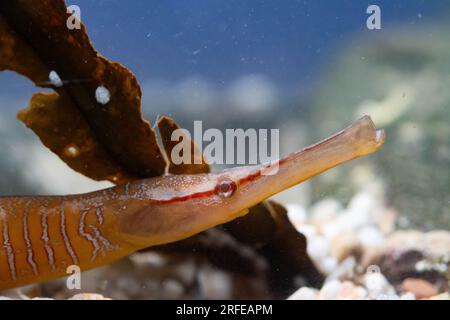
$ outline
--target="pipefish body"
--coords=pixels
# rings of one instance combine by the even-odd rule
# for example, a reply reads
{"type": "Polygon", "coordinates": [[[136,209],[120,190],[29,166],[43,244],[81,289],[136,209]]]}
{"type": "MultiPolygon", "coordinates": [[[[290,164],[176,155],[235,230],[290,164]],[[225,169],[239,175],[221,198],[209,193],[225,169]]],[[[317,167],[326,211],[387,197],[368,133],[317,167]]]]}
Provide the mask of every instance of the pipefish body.
{"type": "Polygon", "coordinates": [[[0,290],[65,276],[68,265],[76,265],[85,270],[109,263],[143,248],[172,242],[183,239],[215,226],[232,220],[247,213],[248,209],[271,196],[349,160],[374,152],[383,144],[385,138],[384,131],[376,130],[370,118],[366,116],[340,132],[329,138],[292,154],[276,162],[260,167],[239,167],[212,174],[182,175],[169,175],[137,181],[92,193],[62,196],[16,196],[0,197],[0,290]]]}

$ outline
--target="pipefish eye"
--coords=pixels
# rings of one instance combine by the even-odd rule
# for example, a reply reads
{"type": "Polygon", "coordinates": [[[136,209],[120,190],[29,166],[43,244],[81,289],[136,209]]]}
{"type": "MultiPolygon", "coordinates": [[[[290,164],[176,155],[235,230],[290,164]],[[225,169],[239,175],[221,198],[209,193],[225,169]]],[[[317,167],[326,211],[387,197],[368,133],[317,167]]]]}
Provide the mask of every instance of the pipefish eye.
{"type": "Polygon", "coordinates": [[[226,178],[219,181],[216,186],[215,189],[216,194],[217,194],[222,197],[231,197],[234,193],[236,191],[237,187],[236,183],[232,180],[228,178],[226,178]]]}

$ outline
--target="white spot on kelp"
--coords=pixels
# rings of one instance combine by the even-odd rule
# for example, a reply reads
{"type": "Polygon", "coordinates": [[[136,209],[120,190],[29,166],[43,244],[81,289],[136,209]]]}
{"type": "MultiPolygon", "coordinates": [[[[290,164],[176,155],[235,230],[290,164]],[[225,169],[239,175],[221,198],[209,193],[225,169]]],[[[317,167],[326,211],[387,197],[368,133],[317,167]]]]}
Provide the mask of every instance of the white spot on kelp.
{"type": "Polygon", "coordinates": [[[51,84],[57,87],[62,87],[63,85],[63,83],[57,72],[53,70],[51,70],[49,74],[49,80],[51,84]]]}
{"type": "Polygon", "coordinates": [[[64,150],[66,156],[73,158],[77,157],[79,154],[79,148],[74,145],[68,145],[64,150]]]}
{"type": "Polygon", "coordinates": [[[95,95],[97,102],[104,105],[105,104],[107,104],[110,100],[110,93],[108,89],[102,86],[98,86],[96,90],[95,95]]]}

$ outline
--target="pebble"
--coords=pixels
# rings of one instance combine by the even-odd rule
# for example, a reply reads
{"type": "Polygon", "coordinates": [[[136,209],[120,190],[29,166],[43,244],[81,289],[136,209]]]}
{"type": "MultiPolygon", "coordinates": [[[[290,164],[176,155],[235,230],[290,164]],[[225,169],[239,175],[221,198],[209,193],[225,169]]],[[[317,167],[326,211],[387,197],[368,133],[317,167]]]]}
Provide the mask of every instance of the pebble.
{"type": "Polygon", "coordinates": [[[337,216],[339,212],[343,209],[341,203],[335,199],[330,198],[326,198],[318,202],[311,207],[310,212],[310,222],[315,225],[321,227],[325,224],[333,221],[337,216]]]}
{"type": "MultiPolygon", "coordinates": [[[[367,289],[369,298],[382,300],[391,299],[397,297],[395,290],[391,284],[387,280],[384,275],[380,272],[368,272],[364,275],[363,280],[364,285],[367,289]]],[[[373,270],[377,270],[374,267],[373,270]]]]}
{"type": "Polygon", "coordinates": [[[415,295],[416,298],[419,299],[429,298],[437,295],[438,293],[431,283],[425,280],[418,278],[408,278],[403,281],[401,286],[402,288],[405,292],[409,292],[415,295]]]}
{"type": "Polygon", "coordinates": [[[206,297],[209,299],[229,299],[231,292],[231,282],[230,275],[224,272],[219,270],[215,270],[209,267],[203,267],[199,272],[198,276],[198,280],[200,285],[200,289],[202,293],[202,296],[206,297]]]}
{"type": "Polygon", "coordinates": [[[82,294],[77,294],[68,299],[71,300],[112,300],[108,298],[107,298],[100,294],[88,293],[80,293],[82,294]]]}
{"type": "Polygon", "coordinates": [[[307,215],[306,211],[304,207],[298,204],[294,204],[292,203],[287,205],[286,204],[286,208],[288,213],[288,217],[293,225],[297,230],[304,224],[306,223],[307,219],[307,215]]]}
{"type": "Polygon", "coordinates": [[[338,261],[335,257],[329,256],[328,256],[319,261],[318,265],[317,265],[320,270],[321,271],[326,274],[330,274],[335,270],[337,269],[338,265],[338,261]]]}
{"type": "Polygon", "coordinates": [[[298,226],[296,229],[305,236],[308,240],[308,241],[312,241],[317,235],[317,232],[316,227],[310,224],[305,224],[298,226]]]}
{"type": "Polygon", "coordinates": [[[303,287],[299,289],[287,299],[290,300],[317,300],[318,298],[318,290],[316,289],[311,288],[307,287],[303,287]]]}
{"type": "Polygon", "coordinates": [[[366,289],[362,287],[354,285],[353,283],[349,281],[344,281],[346,282],[343,282],[340,290],[337,296],[337,299],[342,300],[362,300],[367,298],[368,294],[368,293],[366,289]]]}
{"type": "Polygon", "coordinates": [[[325,237],[319,236],[317,236],[313,238],[308,238],[307,249],[307,251],[310,256],[314,261],[319,262],[323,259],[327,257],[329,254],[330,246],[330,242],[325,237]]]}
{"type": "Polygon", "coordinates": [[[450,261],[450,232],[441,230],[435,230],[424,234],[424,242],[425,250],[432,256],[437,258],[444,257],[448,258],[450,261]]]}
{"type": "Polygon", "coordinates": [[[327,281],[320,291],[318,297],[322,300],[360,300],[367,299],[368,293],[366,289],[360,286],[356,285],[350,281],[344,281],[342,282],[338,280],[331,280],[327,281]]]}
{"type": "Polygon", "coordinates": [[[340,291],[342,288],[342,283],[338,280],[332,280],[327,282],[326,282],[322,288],[319,293],[319,299],[324,300],[336,300],[340,291]]]}
{"type": "Polygon", "coordinates": [[[164,267],[167,263],[167,261],[164,256],[155,252],[146,252],[144,253],[136,253],[131,256],[130,255],[130,260],[138,267],[154,267],[158,268],[164,267]]]}
{"type": "Polygon", "coordinates": [[[414,294],[410,292],[407,292],[405,293],[400,296],[400,300],[416,300],[416,298],[414,294]]]}
{"type": "Polygon", "coordinates": [[[167,279],[162,282],[161,286],[161,290],[163,294],[163,298],[166,299],[180,299],[181,297],[184,293],[184,288],[182,284],[178,281],[173,279],[167,279]]]}
{"type": "Polygon", "coordinates": [[[384,236],[378,228],[374,226],[368,226],[360,229],[358,233],[358,239],[362,246],[380,246],[383,244],[384,240],[384,236]]]}
{"type": "Polygon", "coordinates": [[[399,248],[404,250],[421,247],[423,246],[423,233],[419,231],[415,230],[400,230],[394,232],[389,236],[387,238],[384,244],[384,248],[388,250],[399,248]]]}
{"type": "Polygon", "coordinates": [[[450,295],[447,291],[446,293],[439,294],[435,296],[429,298],[429,300],[450,300],[450,295]]]}
{"type": "Polygon", "coordinates": [[[357,236],[353,233],[349,232],[350,233],[341,233],[334,238],[331,243],[330,253],[339,261],[342,261],[348,257],[359,247],[360,243],[357,236]]]}
{"type": "Polygon", "coordinates": [[[328,275],[327,279],[331,280],[334,279],[353,279],[355,276],[355,270],[357,266],[357,264],[356,260],[354,256],[349,256],[351,257],[348,257],[344,260],[328,275]]]}

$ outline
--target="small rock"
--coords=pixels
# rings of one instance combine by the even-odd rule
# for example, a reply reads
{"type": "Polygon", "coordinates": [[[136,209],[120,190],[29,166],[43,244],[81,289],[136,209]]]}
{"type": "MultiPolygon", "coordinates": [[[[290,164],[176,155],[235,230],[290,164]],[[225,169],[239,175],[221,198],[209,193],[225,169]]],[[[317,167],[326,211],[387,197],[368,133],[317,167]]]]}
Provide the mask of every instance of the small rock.
{"type": "Polygon", "coordinates": [[[336,300],[340,291],[342,288],[342,284],[340,281],[336,280],[331,280],[324,284],[322,288],[319,293],[319,299],[324,300],[336,300]]]}
{"type": "Polygon", "coordinates": [[[127,293],[130,296],[137,296],[142,289],[142,286],[140,282],[135,277],[129,276],[124,276],[120,278],[119,278],[116,283],[118,289],[120,289],[127,293]]]}
{"type": "Polygon", "coordinates": [[[396,296],[395,289],[390,284],[381,272],[367,272],[363,278],[363,282],[368,291],[368,296],[372,299],[378,299],[382,300],[391,299],[396,296]]]}
{"type": "Polygon", "coordinates": [[[343,282],[340,290],[337,296],[337,299],[342,300],[362,300],[367,298],[367,294],[368,294],[366,289],[362,287],[354,285],[353,283],[349,281],[344,281],[346,282],[343,282]]]}
{"type": "Polygon", "coordinates": [[[303,287],[299,289],[293,294],[287,299],[289,300],[317,300],[318,298],[318,290],[307,287],[303,287]]]}
{"type": "Polygon", "coordinates": [[[410,292],[407,292],[405,293],[400,296],[400,300],[416,300],[416,298],[414,294],[410,292]]]}
{"type": "MultiPolygon", "coordinates": [[[[324,237],[320,236],[316,236],[312,238],[308,238],[307,250],[308,254],[314,262],[320,269],[321,266],[323,261],[329,256],[330,248],[330,244],[329,240],[324,237]]],[[[323,265],[327,270],[328,266],[323,265]]],[[[325,272],[325,269],[320,271],[325,272]]]]}
{"type": "Polygon", "coordinates": [[[287,212],[288,216],[294,227],[298,230],[302,225],[306,223],[307,219],[307,215],[306,211],[303,206],[293,203],[294,204],[290,204],[286,205],[287,212]]]}
{"type": "Polygon", "coordinates": [[[367,226],[359,230],[358,235],[359,242],[364,246],[381,246],[384,241],[384,237],[380,230],[377,228],[373,226],[367,226]]]}
{"type": "Polygon", "coordinates": [[[308,241],[312,241],[317,235],[317,231],[316,227],[310,224],[304,224],[297,227],[295,228],[306,237],[308,241]]]}
{"type": "Polygon", "coordinates": [[[420,247],[423,247],[423,236],[422,232],[414,230],[399,230],[401,231],[396,231],[389,236],[386,241],[384,245],[387,250],[396,249],[400,249],[403,251],[420,247]]]}
{"type": "Polygon", "coordinates": [[[342,282],[338,280],[331,280],[327,282],[322,288],[319,293],[319,299],[324,300],[359,300],[366,299],[368,294],[366,289],[362,287],[356,285],[350,281],[346,281],[342,282]]]}
{"type": "Polygon", "coordinates": [[[164,267],[167,263],[167,259],[162,255],[155,252],[147,252],[143,253],[136,253],[130,256],[130,260],[138,267],[164,267]]]}
{"type": "Polygon", "coordinates": [[[71,300],[112,300],[108,298],[105,298],[102,294],[87,293],[80,293],[82,294],[77,294],[70,298],[68,299],[71,300]]]}
{"type": "Polygon", "coordinates": [[[334,271],[330,273],[327,279],[329,280],[336,279],[353,279],[355,276],[355,270],[357,266],[357,263],[355,257],[351,256],[341,262],[334,271]]]}
{"type": "Polygon", "coordinates": [[[424,242],[425,248],[430,255],[436,258],[441,258],[450,257],[450,232],[442,230],[434,230],[436,231],[431,231],[425,234],[424,238],[424,242]]]}
{"type": "Polygon", "coordinates": [[[333,271],[337,269],[338,265],[338,262],[336,258],[331,256],[328,256],[324,258],[317,263],[317,267],[324,273],[328,275],[332,273],[333,271]]]}
{"type": "Polygon", "coordinates": [[[184,293],[184,288],[180,282],[176,280],[172,279],[167,279],[162,282],[160,290],[162,291],[161,294],[162,294],[164,299],[180,299],[180,298],[184,293]]]}
{"type": "Polygon", "coordinates": [[[406,292],[410,292],[414,294],[417,299],[429,298],[438,294],[437,290],[434,288],[432,284],[425,280],[418,278],[406,278],[402,283],[402,289],[406,292]]]}
{"type": "Polygon", "coordinates": [[[209,267],[205,266],[199,271],[198,275],[198,279],[201,291],[203,296],[212,299],[229,299],[232,290],[231,286],[231,282],[230,275],[222,271],[213,269],[209,267]]]}
{"type": "Polygon", "coordinates": [[[325,237],[319,236],[314,237],[316,238],[310,239],[308,237],[307,250],[307,251],[310,256],[316,263],[320,263],[320,261],[328,256],[330,248],[330,242],[325,237]]]}
{"type": "Polygon", "coordinates": [[[334,220],[339,212],[342,210],[342,206],[340,202],[336,200],[331,198],[327,198],[318,202],[311,207],[310,212],[310,216],[311,216],[310,220],[313,224],[317,226],[321,226],[334,220]]]}
{"type": "Polygon", "coordinates": [[[372,194],[368,192],[361,192],[357,194],[350,200],[348,207],[348,210],[358,212],[365,216],[366,216],[370,217],[374,210],[377,206],[377,201],[376,197],[372,194]]]}
{"type": "Polygon", "coordinates": [[[331,242],[331,246],[330,250],[332,255],[339,261],[343,261],[357,251],[360,247],[360,243],[357,237],[354,233],[350,232],[342,232],[334,238],[331,242]]]}
{"type": "Polygon", "coordinates": [[[429,298],[429,300],[450,300],[450,295],[447,291],[446,293],[443,293],[429,298]]]}

